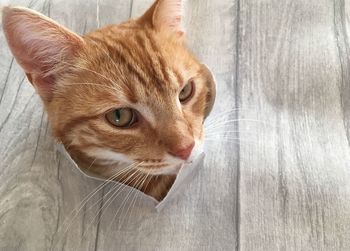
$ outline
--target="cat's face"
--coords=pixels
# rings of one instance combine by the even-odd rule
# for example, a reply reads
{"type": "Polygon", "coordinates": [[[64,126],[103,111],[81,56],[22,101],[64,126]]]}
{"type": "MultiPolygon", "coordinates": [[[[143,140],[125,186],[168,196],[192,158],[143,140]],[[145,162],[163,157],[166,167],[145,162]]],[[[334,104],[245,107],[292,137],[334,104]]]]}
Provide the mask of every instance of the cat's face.
{"type": "Polygon", "coordinates": [[[193,158],[200,148],[203,135],[203,121],[211,108],[215,94],[213,79],[209,70],[194,57],[185,46],[183,33],[181,29],[177,6],[173,7],[174,1],[157,1],[145,15],[139,19],[119,25],[109,26],[81,37],[36,13],[24,9],[10,8],[5,9],[3,21],[4,29],[12,52],[43,99],[54,134],[66,147],[69,151],[79,158],[101,165],[112,165],[119,162],[138,163],[137,167],[140,171],[156,175],[176,173],[180,164],[193,158]]]}
{"type": "Polygon", "coordinates": [[[182,43],[175,38],[164,38],[151,30],[137,29],[127,27],[117,28],[109,37],[104,36],[106,31],[102,30],[91,34],[87,37],[83,56],[74,63],[73,73],[68,74],[58,82],[59,87],[48,107],[51,122],[57,137],[72,149],[78,150],[89,157],[95,159],[95,163],[106,163],[110,164],[122,160],[129,162],[143,162],[137,168],[157,174],[174,173],[181,162],[190,160],[195,154],[200,145],[203,134],[202,126],[208,101],[209,90],[207,82],[211,80],[209,71],[202,65],[184,48],[182,43]]]}

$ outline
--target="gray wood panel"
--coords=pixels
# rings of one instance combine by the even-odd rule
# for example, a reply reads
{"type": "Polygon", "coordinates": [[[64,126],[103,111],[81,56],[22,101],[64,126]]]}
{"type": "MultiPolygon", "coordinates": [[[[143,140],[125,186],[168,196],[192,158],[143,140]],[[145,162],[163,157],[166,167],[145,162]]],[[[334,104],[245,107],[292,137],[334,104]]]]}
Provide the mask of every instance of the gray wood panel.
{"type": "MultiPolygon", "coordinates": [[[[240,10],[239,80],[241,107],[250,109],[239,114],[241,119],[255,119],[267,121],[268,125],[250,122],[240,122],[240,131],[249,131],[249,139],[252,143],[241,143],[239,188],[240,208],[240,241],[239,245],[241,250],[350,250],[350,204],[348,199],[350,195],[350,157],[344,118],[349,110],[349,80],[346,67],[348,58],[344,51],[348,45],[345,40],[344,3],[338,1],[241,1],[240,10]]],[[[242,132],[241,139],[246,138],[242,132]]]]}
{"type": "MultiPolygon", "coordinates": [[[[135,201],[135,207],[124,203],[123,193],[109,205],[111,185],[99,190],[75,217],[75,210],[86,197],[102,183],[84,177],[56,150],[40,100],[14,60],[5,44],[4,35],[0,32],[0,202],[0,250],[247,250],[350,250],[350,143],[350,54],[349,40],[350,2],[342,0],[279,1],[275,0],[233,1],[188,0],[185,9],[185,22],[189,46],[214,72],[218,86],[218,97],[212,116],[207,120],[206,162],[200,174],[184,193],[159,213],[138,202],[136,195],[129,196],[128,203],[135,201]]],[[[139,15],[151,4],[153,0],[75,0],[71,1],[55,0],[0,0],[0,4],[28,6],[49,16],[81,35],[107,24],[119,22],[139,15]]]]}

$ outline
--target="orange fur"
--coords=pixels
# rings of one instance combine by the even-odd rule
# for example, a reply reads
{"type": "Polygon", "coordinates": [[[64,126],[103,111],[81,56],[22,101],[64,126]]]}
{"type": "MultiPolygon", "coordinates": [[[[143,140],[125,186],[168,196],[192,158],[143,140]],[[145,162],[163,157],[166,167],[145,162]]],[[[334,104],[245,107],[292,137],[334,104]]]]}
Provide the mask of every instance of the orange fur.
{"type": "Polygon", "coordinates": [[[43,100],[55,138],[62,142],[73,158],[82,167],[108,179],[120,170],[120,162],[135,163],[135,167],[114,179],[135,187],[159,200],[165,196],[175,179],[177,168],[184,160],[174,157],[172,153],[202,139],[203,135],[203,121],[211,109],[214,92],[213,78],[209,70],[194,57],[186,47],[179,19],[181,0],[158,0],[141,18],[116,25],[110,25],[81,37],[37,13],[23,8],[5,8],[3,14],[3,26],[10,48],[43,100]],[[127,129],[116,128],[106,121],[105,114],[112,109],[130,107],[137,111],[139,119],[135,125],[127,129]],[[193,81],[195,88],[194,96],[186,104],[180,104],[178,97],[181,90],[189,81],[193,81]],[[141,185],[140,179],[133,180],[129,179],[131,175],[143,177],[145,182],[141,185]]]}

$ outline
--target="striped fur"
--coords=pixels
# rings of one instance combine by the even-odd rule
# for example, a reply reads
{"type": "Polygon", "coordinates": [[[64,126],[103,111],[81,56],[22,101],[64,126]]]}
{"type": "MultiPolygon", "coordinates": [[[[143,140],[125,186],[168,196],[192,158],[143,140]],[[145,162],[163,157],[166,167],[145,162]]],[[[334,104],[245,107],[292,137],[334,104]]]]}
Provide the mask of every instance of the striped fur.
{"type": "Polygon", "coordinates": [[[212,104],[213,95],[213,79],[208,69],[197,60],[185,46],[185,37],[177,23],[181,1],[159,0],[141,18],[118,25],[108,26],[81,37],[63,28],[50,20],[25,9],[7,8],[3,20],[5,33],[10,47],[19,63],[24,69],[29,79],[42,97],[54,135],[62,143],[80,166],[108,179],[119,170],[121,163],[138,163],[137,167],[116,179],[135,187],[159,200],[165,196],[175,179],[178,168],[184,161],[171,155],[173,151],[194,141],[199,142],[203,139],[203,121],[212,104]],[[128,106],[138,111],[140,118],[136,125],[128,129],[119,129],[106,122],[105,115],[109,110],[128,106]],[[40,61],[43,56],[29,55],[24,49],[31,46],[37,46],[29,50],[32,54],[39,51],[45,55],[48,51],[38,49],[43,38],[39,36],[50,36],[51,40],[43,39],[47,44],[41,48],[66,48],[58,53],[55,61],[40,61]],[[32,34],[22,34],[26,43],[22,49],[10,32],[22,25],[19,16],[25,16],[26,27],[32,34]],[[178,97],[180,91],[190,81],[194,81],[195,93],[191,100],[185,104],[180,104],[178,97]],[[131,174],[136,172],[143,176],[150,174],[143,186],[138,187],[136,181],[127,181],[131,174]],[[33,65],[22,65],[23,59],[33,58],[33,65]],[[40,29],[39,25],[51,28],[43,34],[35,31],[40,29]],[[67,41],[79,41],[67,49],[67,41]],[[57,35],[57,30],[64,33],[54,37],[50,32],[57,35]],[[166,14],[167,10],[175,12],[166,14]]]}

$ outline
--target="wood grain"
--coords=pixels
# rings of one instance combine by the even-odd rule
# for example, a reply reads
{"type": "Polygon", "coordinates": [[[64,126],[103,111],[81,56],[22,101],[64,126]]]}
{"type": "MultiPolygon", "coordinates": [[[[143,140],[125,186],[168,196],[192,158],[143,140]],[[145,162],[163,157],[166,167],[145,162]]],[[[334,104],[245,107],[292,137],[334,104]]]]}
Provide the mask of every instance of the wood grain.
{"type": "Polygon", "coordinates": [[[251,123],[240,123],[240,131],[249,131],[249,139],[255,143],[241,144],[240,165],[240,249],[245,250],[350,250],[349,230],[350,216],[349,211],[350,171],[349,167],[350,159],[345,117],[348,112],[348,93],[349,83],[344,52],[347,41],[343,22],[344,9],[339,2],[323,1],[242,1],[240,6],[240,33],[239,74],[241,105],[250,111],[239,114],[241,119],[251,118],[267,121],[267,124],[251,123]]]}
{"type": "MultiPolygon", "coordinates": [[[[233,250],[350,250],[350,140],[350,56],[349,38],[350,2],[343,0],[296,0],[232,1],[188,0],[185,9],[185,23],[189,45],[197,56],[212,69],[216,77],[218,91],[217,100],[212,116],[207,120],[206,162],[199,176],[184,193],[159,213],[138,202],[137,197],[130,196],[127,205],[123,200],[128,194],[123,193],[109,205],[111,185],[99,190],[75,217],[74,211],[89,193],[98,188],[101,183],[84,177],[56,150],[40,101],[6,46],[4,35],[0,32],[0,206],[0,250],[233,250]]],[[[0,5],[8,4],[25,6],[38,10],[78,33],[82,34],[111,23],[117,23],[139,15],[151,4],[153,0],[75,0],[71,1],[55,0],[0,0],[0,5]]]]}

